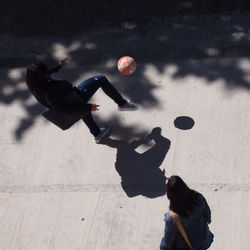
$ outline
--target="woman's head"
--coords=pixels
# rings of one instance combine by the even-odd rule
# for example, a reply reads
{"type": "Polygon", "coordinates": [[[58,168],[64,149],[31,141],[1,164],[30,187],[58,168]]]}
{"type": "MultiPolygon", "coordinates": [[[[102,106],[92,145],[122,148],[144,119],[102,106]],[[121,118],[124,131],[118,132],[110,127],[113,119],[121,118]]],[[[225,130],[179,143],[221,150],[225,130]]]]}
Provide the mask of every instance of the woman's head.
{"type": "Polygon", "coordinates": [[[49,76],[49,74],[48,69],[46,65],[42,63],[33,63],[27,66],[26,82],[28,86],[32,91],[42,88],[42,85],[48,80],[49,76]]]}
{"type": "Polygon", "coordinates": [[[198,193],[195,191],[190,189],[185,183],[179,176],[170,176],[172,177],[168,178],[167,185],[167,196],[170,201],[170,209],[177,213],[181,215],[186,216],[187,216],[189,211],[190,213],[197,205],[197,197],[198,193]]]}

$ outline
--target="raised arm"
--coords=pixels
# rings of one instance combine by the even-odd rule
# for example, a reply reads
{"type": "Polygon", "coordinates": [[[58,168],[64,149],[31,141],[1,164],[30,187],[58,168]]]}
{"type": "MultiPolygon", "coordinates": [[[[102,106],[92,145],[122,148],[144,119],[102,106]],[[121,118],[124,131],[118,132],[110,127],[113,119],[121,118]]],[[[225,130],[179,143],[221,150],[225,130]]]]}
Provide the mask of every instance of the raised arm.
{"type": "Polygon", "coordinates": [[[53,67],[49,69],[49,74],[55,73],[59,71],[59,69],[60,69],[66,65],[67,61],[71,59],[70,57],[67,57],[65,58],[60,61],[53,67]]]}

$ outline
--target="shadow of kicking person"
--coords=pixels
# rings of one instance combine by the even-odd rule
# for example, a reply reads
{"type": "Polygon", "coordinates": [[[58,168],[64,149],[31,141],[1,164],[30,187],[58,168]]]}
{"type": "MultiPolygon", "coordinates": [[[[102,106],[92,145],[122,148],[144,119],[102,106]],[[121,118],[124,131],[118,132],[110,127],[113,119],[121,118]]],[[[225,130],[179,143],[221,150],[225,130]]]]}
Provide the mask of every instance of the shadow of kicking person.
{"type": "Polygon", "coordinates": [[[160,167],[170,147],[171,141],[161,135],[161,128],[155,127],[149,135],[139,140],[129,143],[123,140],[117,140],[109,138],[102,142],[104,144],[113,148],[117,148],[117,157],[115,167],[117,171],[121,177],[121,183],[122,187],[126,193],[130,197],[134,197],[138,195],[142,195],[151,198],[153,198],[164,195],[166,192],[166,182],[165,171],[160,170],[160,167]],[[142,154],[138,153],[135,149],[141,145],[149,143],[152,139],[156,144],[142,154]]]}

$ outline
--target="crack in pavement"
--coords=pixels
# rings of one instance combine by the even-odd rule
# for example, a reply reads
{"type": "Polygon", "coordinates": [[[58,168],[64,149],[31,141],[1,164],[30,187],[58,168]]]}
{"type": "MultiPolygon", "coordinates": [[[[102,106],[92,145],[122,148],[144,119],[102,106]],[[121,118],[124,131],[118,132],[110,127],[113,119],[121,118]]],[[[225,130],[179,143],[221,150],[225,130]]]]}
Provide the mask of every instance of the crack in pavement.
{"type": "MultiPolygon", "coordinates": [[[[97,185],[93,184],[87,184],[83,185],[79,184],[74,185],[64,184],[54,184],[50,185],[20,185],[0,186],[0,193],[53,193],[60,192],[58,193],[66,192],[64,193],[75,192],[80,192],[78,193],[85,192],[123,192],[122,188],[120,184],[101,184],[97,185]]],[[[188,185],[196,190],[201,191],[241,191],[250,192],[250,184],[228,183],[210,183],[212,184],[204,183],[192,183],[188,185]]],[[[135,189],[144,184],[139,184],[137,185],[131,185],[131,189],[135,189]]]]}

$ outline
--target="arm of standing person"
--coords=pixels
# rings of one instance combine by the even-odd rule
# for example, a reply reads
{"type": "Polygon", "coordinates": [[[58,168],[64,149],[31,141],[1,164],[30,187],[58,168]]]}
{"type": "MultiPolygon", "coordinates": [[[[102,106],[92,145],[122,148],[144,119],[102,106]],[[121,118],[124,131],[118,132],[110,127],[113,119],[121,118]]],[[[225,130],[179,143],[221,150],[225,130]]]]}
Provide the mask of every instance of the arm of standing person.
{"type": "Polygon", "coordinates": [[[162,239],[160,246],[160,249],[163,250],[169,250],[173,246],[174,240],[176,236],[175,223],[173,220],[172,216],[168,213],[166,214],[165,215],[165,220],[164,218],[165,223],[164,236],[162,239]]]}

